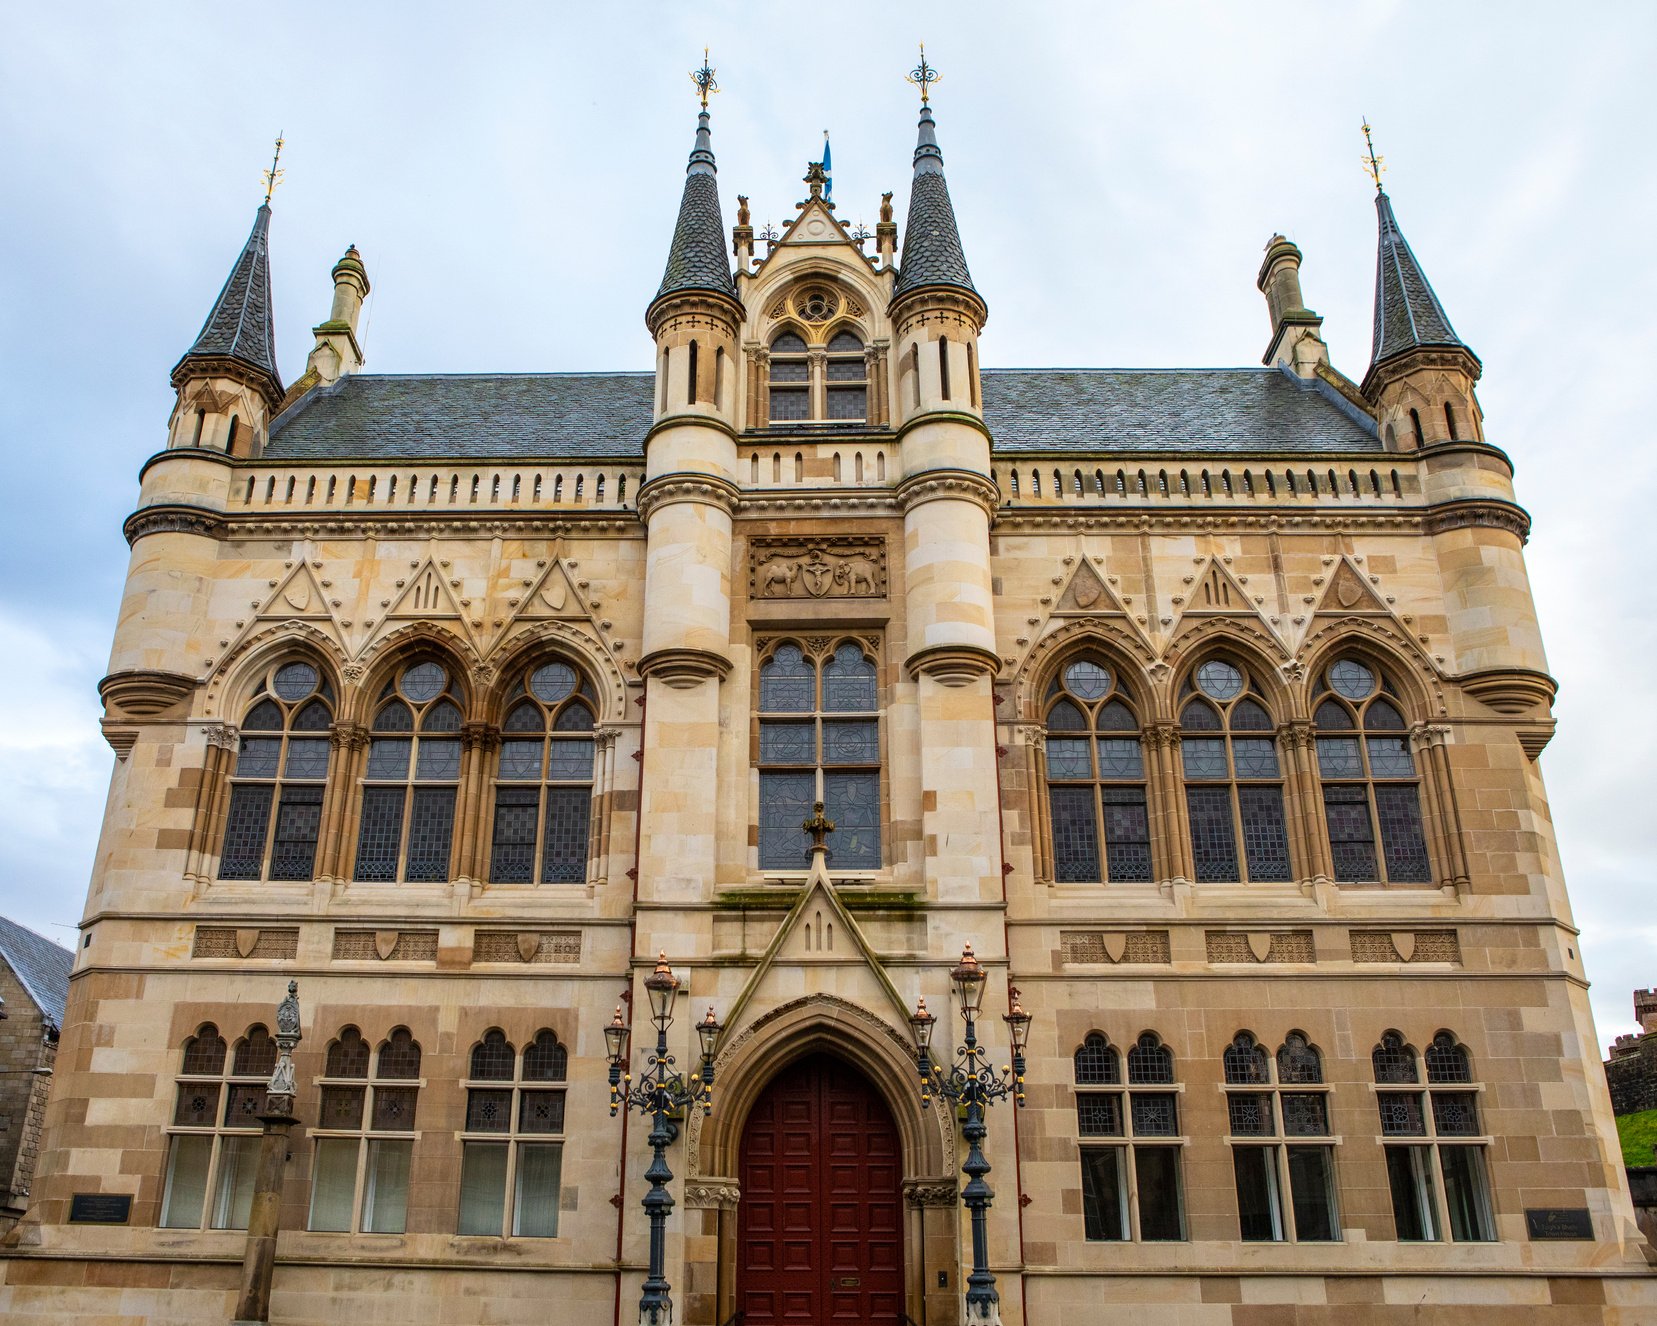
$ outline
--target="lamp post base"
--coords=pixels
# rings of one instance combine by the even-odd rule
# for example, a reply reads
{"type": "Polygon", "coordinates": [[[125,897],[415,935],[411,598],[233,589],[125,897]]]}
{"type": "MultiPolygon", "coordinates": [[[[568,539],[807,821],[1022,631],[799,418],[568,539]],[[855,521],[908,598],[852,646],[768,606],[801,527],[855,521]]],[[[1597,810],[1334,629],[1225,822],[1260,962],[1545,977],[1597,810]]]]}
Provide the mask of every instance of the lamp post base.
{"type": "Polygon", "coordinates": [[[1002,1326],[998,1301],[986,1303],[967,1303],[964,1320],[966,1326],[1002,1326]]]}

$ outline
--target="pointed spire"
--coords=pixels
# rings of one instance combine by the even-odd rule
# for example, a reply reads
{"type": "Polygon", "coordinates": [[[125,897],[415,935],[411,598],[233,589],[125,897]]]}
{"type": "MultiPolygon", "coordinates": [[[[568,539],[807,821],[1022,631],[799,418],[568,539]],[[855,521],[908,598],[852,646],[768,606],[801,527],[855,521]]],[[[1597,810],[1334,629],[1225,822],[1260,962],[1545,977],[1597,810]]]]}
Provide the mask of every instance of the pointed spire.
{"type": "Polygon", "coordinates": [[[943,169],[943,158],[936,139],[935,125],[930,105],[923,102],[919,119],[917,145],[913,157],[914,174],[898,278],[894,292],[894,299],[921,288],[940,286],[964,289],[977,295],[968,270],[943,169]]]}
{"type": "Polygon", "coordinates": [[[1399,226],[1389,197],[1381,186],[1376,172],[1377,193],[1376,198],[1379,231],[1372,354],[1372,366],[1411,350],[1426,346],[1466,348],[1455,331],[1399,226]]]}
{"type": "Polygon", "coordinates": [[[196,340],[174,368],[172,377],[175,387],[188,375],[192,361],[231,361],[254,379],[274,403],[282,394],[276,358],[268,257],[268,235],[271,211],[268,201],[258,208],[250,234],[196,340]]]}
{"type": "Polygon", "coordinates": [[[711,144],[710,117],[706,97],[718,89],[705,55],[704,66],[690,75],[698,89],[701,104],[695,141],[688,161],[681,203],[664,275],[653,303],[672,293],[705,290],[737,298],[730,268],[725,255],[724,228],[716,181],[717,168],[711,144]]]}

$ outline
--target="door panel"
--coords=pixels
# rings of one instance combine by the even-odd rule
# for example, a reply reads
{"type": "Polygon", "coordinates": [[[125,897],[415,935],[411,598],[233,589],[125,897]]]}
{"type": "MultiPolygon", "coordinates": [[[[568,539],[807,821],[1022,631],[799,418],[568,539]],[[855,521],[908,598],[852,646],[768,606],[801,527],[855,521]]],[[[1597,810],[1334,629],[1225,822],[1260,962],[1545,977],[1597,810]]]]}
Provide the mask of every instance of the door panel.
{"type": "Polygon", "coordinates": [[[739,1221],[738,1303],[749,1326],[830,1326],[839,1322],[861,1326],[899,1326],[904,1306],[901,1209],[901,1168],[897,1131],[891,1115],[868,1079],[845,1062],[823,1054],[803,1060],[780,1073],[757,1101],[745,1126],[741,1157],[742,1194],[739,1221]]]}

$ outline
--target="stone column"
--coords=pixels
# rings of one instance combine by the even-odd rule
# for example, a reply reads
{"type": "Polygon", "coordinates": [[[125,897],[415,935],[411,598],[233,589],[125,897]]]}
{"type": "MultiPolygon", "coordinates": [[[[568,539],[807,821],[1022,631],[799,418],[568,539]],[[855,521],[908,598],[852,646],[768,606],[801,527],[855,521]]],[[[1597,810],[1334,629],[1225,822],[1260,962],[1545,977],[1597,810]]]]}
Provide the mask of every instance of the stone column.
{"type": "Polygon", "coordinates": [[[296,981],[289,980],[287,996],[278,1007],[276,1022],[277,1061],[268,1085],[266,1109],[261,1118],[264,1127],[245,1246],[241,1286],[231,1326],[262,1326],[269,1321],[269,1309],[280,1221],[281,1189],[289,1151],[290,1133],[297,1120],[293,1116],[296,1084],[291,1050],[302,1039],[296,981]]]}

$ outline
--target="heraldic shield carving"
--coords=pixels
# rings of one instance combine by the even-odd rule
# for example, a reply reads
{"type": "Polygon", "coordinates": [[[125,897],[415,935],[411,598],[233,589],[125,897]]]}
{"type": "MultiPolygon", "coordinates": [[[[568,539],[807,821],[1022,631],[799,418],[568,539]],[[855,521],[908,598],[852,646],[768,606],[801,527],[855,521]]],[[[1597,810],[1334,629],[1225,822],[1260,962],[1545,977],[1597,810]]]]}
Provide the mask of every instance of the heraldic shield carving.
{"type": "Polygon", "coordinates": [[[886,546],[882,537],[810,539],[755,538],[750,545],[750,597],[757,599],[809,599],[883,597],[887,591],[886,546]]]}

